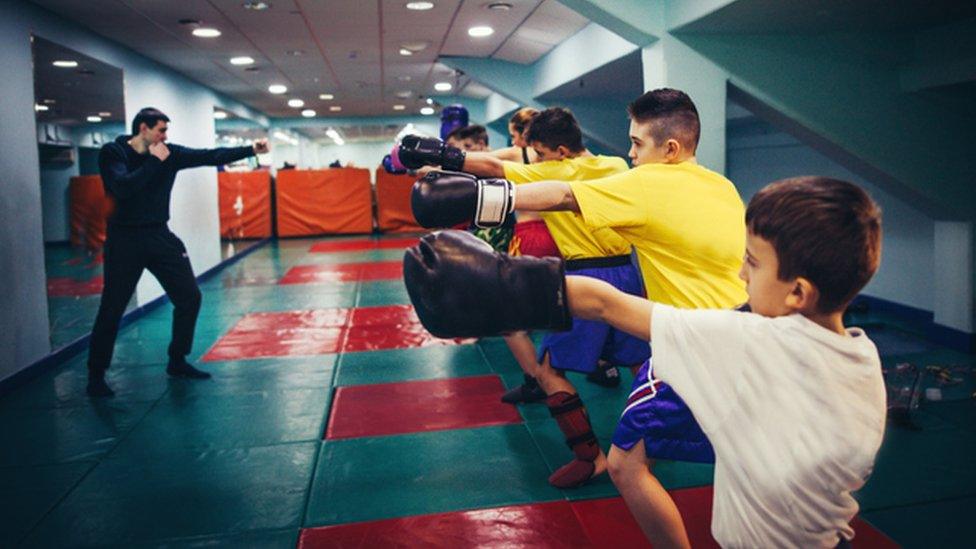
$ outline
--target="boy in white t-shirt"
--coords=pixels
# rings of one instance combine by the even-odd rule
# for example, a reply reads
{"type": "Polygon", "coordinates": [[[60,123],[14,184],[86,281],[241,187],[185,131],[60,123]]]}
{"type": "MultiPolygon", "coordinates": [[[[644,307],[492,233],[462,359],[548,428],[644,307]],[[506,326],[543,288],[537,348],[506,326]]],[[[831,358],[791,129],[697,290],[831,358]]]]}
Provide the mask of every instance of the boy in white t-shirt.
{"type": "MultiPolygon", "coordinates": [[[[716,457],[712,535],[724,547],[833,547],[846,544],[854,535],[849,524],[859,508],[850,493],[862,487],[872,469],[885,425],[885,393],[877,349],[860,328],[844,328],[841,315],[849,302],[865,286],[879,265],[881,244],[880,210],[865,192],[853,184],[821,177],[802,177],[772,183],[751,199],[746,215],[748,251],[740,275],[746,282],[752,313],[722,310],[681,310],[623,293],[596,279],[569,276],[560,284],[563,271],[557,260],[491,258],[491,251],[445,233],[429,235],[405,257],[405,279],[423,324],[440,327],[450,317],[452,329],[465,330],[454,307],[463,302],[464,314],[485,331],[485,314],[506,315],[490,305],[520,292],[531,292],[534,309],[522,318],[498,318],[500,330],[515,324],[531,329],[559,325],[566,308],[574,316],[599,320],[654,343],[653,378],[635,390],[627,409],[638,406],[661,379],[680,393],[714,446],[716,457]],[[454,288],[466,292],[460,302],[454,288]]],[[[640,506],[660,505],[640,483],[654,476],[634,474],[646,464],[610,450],[610,472],[636,517],[640,506]],[[622,485],[621,479],[637,479],[634,485],[622,485]]]]}

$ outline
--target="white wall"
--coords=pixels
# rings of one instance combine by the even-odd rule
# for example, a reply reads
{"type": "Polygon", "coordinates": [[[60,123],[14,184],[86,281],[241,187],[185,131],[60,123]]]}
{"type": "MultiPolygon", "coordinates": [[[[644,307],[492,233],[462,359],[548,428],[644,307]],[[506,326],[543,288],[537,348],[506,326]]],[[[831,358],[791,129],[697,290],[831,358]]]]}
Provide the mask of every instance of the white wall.
{"type": "Polygon", "coordinates": [[[802,175],[822,175],[850,181],[864,187],[883,210],[883,248],[881,268],[865,289],[865,294],[930,311],[934,310],[933,266],[935,227],[934,221],[910,205],[894,197],[874,184],[852,173],[813,149],[799,142],[794,138],[763,123],[758,123],[745,128],[733,124],[727,132],[727,176],[735,183],[746,203],[762,186],[778,179],[802,175]]]}
{"type": "Polygon", "coordinates": [[[40,164],[40,182],[43,224],[42,229],[44,242],[64,242],[70,239],[69,212],[69,192],[70,178],[79,175],[78,148],[73,146],[74,160],[71,164],[49,163],[40,164]]]}

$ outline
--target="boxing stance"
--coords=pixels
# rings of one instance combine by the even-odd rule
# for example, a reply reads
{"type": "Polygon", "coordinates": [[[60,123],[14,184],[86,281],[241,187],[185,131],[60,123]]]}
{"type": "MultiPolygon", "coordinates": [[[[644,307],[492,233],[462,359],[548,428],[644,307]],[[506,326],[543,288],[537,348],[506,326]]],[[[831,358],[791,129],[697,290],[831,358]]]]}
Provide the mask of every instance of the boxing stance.
{"type": "MultiPolygon", "coordinates": [[[[701,128],[697,110],[689,97],[679,90],[663,89],[646,92],[629,105],[631,149],[629,155],[635,167],[627,172],[589,181],[545,181],[516,186],[500,178],[481,180],[454,175],[429,177],[415,184],[413,198],[416,219],[422,224],[430,217],[456,216],[469,218],[476,212],[487,226],[502,221],[513,209],[540,211],[568,210],[577,213],[592,231],[610,228],[634,247],[649,300],[681,308],[732,308],[746,301],[744,285],[737,275],[745,248],[744,206],[733,184],[721,175],[698,165],[695,155],[701,128]]],[[[641,524],[649,524],[659,532],[654,537],[664,545],[680,545],[686,534],[673,502],[650,472],[656,458],[709,463],[715,461],[711,444],[685,403],[669,385],[655,380],[650,360],[636,374],[631,394],[634,400],[619,421],[608,456],[609,468],[623,471],[612,478],[641,524]],[[648,394],[647,388],[652,382],[656,390],[648,394]]]]}
{"type": "MultiPolygon", "coordinates": [[[[567,329],[569,316],[600,320],[654,344],[654,379],[648,379],[630,400],[624,415],[669,383],[679,392],[711,439],[716,456],[711,534],[724,547],[848,547],[858,503],[850,494],[863,486],[872,469],[885,426],[885,391],[877,349],[861,329],[843,327],[843,310],[877,270],[880,259],[880,212],[865,192],[851,183],[810,176],[772,183],[753,197],[746,214],[748,230],[745,260],[739,275],[746,282],[751,313],[676,308],[623,293],[604,282],[586,277],[566,276],[559,259],[512,258],[497,254],[467,234],[448,231],[425,236],[404,258],[405,283],[422,324],[441,337],[487,335],[515,329],[567,329]]],[[[611,462],[610,473],[653,546],[690,546],[685,532],[662,532],[641,507],[661,504],[646,497],[661,488],[653,476],[634,476],[632,461],[611,462]],[[640,483],[617,482],[637,478],[640,483]]],[[[681,522],[672,503],[669,511],[681,522]]]]}
{"type": "Polygon", "coordinates": [[[200,379],[210,378],[210,374],[199,370],[186,361],[185,356],[191,351],[196,321],[202,297],[195,280],[185,246],[168,228],[170,195],[178,170],[202,166],[217,166],[269,151],[267,141],[262,139],[249,146],[233,148],[195,149],[166,144],[169,118],[158,109],[146,108],[139,111],[132,123],[132,134],[120,136],[113,142],[102,147],[99,156],[100,173],[107,193],[114,201],[114,211],[108,219],[104,258],[104,286],[91,337],[88,363],[89,377],[87,392],[94,397],[108,397],[115,394],[105,381],[105,373],[111,363],[119,323],[144,269],[148,269],[157,279],[174,305],[172,338],[168,351],[169,358],[167,372],[170,376],[200,379]]]}
{"type": "MultiPolygon", "coordinates": [[[[565,375],[566,371],[585,372],[591,381],[611,386],[619,383],[619,375],[608,379],[606,371],[618,372],[612,364],[638,366],[647,359],[650,350],[643,342],[604,323],[575,318],[570,332],[547,334],[526,374],[526,382],[503,396],[505,401],[529,401],[534,387],[541,385],[550,411],[560,427],[575,457],[573,461],[557,470],[550,478],[550,483],[561,488],[575,487],[606,470],[606,458],[590,425],[586,409],[573,384],[565,375]]],[[[561,108],[550,108],[539,113],[528,128],[526,138],[536,152],[540,162],[529,165],[501,161],[490,155],[466,152],[461,168],[479,175],[503,174],[512,183],[523,184],[546,179],[581,180],[594,179],[626,171],[628,166],[621,158],[593,155],[583,146],[581,130],[571,112],[561,108]]],[[[630,294],[644,296],[639,272],[630,260],[631,245],[609,229],[591,231],[576,214],[568,212],[542,212],[542,218],[549,227],[568,269],[574,273],[601,279],[630,294]]],[[[457,156],[448,145],[424,138],[405,138],[395,154],[409,165],[424,163],[436,164],[444,158],[457,156]]]]}

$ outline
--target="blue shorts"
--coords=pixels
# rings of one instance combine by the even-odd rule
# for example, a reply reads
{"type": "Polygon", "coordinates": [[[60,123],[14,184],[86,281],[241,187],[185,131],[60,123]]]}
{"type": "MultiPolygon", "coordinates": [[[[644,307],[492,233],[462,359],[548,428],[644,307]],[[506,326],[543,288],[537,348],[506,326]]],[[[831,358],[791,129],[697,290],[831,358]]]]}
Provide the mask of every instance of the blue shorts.
{"type": "Polygon", "coordinates": [[[614,445],[624,450],[630,450],[640,439],[644,441],[646,455],[651,458],[704,463],[715,463],[714,450],[686,404],[668,384],[652,379],[651,359],[643,364],[634,380],[631,392],[612,439],[614,445]]]}
{"type": "MultiPolygon", "coordinates": [[[[588,373],[596,370],[598,360],[602,358],[615,365],[633,366],[644,362],[650,355],[649,343],[618,330],[602,322],[574,318],[571,331],[550,333],[545,336],[539,349],[538,358],[541,363],[546,354],[549,354],[551,366],[556,369],[588,373]]],[[[629,261],[627,264],[607,267],[583,268],[575,270],[567,270],[568,275],[589,276],[609,283],[620,290],[633,295],[643,296],[644,292],[641,277],[637,269],[629,261]]]]}

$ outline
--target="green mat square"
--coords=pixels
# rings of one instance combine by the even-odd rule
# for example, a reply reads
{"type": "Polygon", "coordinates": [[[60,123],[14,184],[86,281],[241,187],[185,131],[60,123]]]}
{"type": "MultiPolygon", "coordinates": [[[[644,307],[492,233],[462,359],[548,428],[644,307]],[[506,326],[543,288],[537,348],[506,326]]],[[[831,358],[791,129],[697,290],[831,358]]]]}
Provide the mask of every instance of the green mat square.
{"type": "Polygon", "coordinates": [[[0,501],[0,546],[13,547],[85,474],[95,466],[95,462],[78,462],[65,464],[29,467],[0,468],[0,494],[4,494],[0,501]]]}
{"type": "Polygon", "coordinates": [[[335,385],[340,386],[399,382],[403,381],[459,377],[490,374],[491,370],[479,348],[475,345],[456,345],[348,353],[341,354],[335,385]]]}

